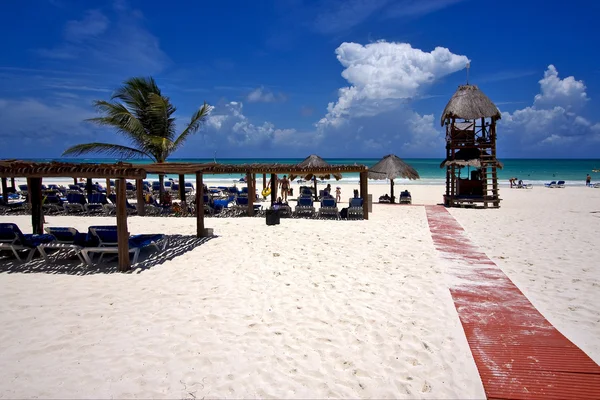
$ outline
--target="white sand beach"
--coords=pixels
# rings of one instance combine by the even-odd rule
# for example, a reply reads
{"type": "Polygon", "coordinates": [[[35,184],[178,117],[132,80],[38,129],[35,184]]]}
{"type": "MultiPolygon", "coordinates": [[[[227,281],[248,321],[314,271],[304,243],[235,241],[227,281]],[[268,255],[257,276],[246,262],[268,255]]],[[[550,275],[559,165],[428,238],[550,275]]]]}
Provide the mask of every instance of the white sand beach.
{"type": "MultiPolygon", "coordinates": [[[[43,272],[26,273],[12,262],[0,260],[0,362],[0,398],[484,398],[483,387],[448,289],[450,279],[433,244],[423,204],[441,203],[443,186],[396,186],[396,190],[410,189],[414,206],[374,205],[368,221],[282,219],[280,225],[267,227],[263,218],[207,218],[206,224],[217,236],[170,260],[129,274],[77,267],[74,260],[65,269],[82,274],[61,273],[60,264],[43,272]]],[[[558,189],[535,187],[531,189],[501,189],[501,209],[449,209],[471,238],[513,281],[548,320],[595,361],[600,363],[600,189],[573,187],[558,189]]],[[[129,232],[194,235],[194,218],[129,217],[129,232]]],[[[85,232],[90,225],[115,224],[112,217],[46,216],[47,226],[71,226],[85,232]]],[[[31,232],[30,216],[0,216],[0,222],[15,222],[26,232],[31,232]]],[[[376,201],[390,186],[368,185],[376,201]]],[[[356,186],[342,184],[342,199],[348,199],[356,186]]]]}

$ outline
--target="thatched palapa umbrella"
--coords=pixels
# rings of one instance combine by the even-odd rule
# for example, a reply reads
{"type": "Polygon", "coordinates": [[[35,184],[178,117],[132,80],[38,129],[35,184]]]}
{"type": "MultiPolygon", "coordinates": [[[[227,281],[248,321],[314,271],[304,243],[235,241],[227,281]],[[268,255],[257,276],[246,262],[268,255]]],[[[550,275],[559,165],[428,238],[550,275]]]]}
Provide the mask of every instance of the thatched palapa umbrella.
{"type": "Polygon", "coordinates": [[[368,170],[368,177],[371,179],[390,179],[391,200],[394,204],[394,179],[398,177],[411,180],[420,178],[418,172],[412,167],[395,155],[389,154],[368,170]]]}
{"type": "MultiPolygon", "coordinates": [[[[313,154],[308,157],[301,162],[297,164],[297,167],[306,168],[328,168],[332,166],[319,156],[313,154]]],[[[330,179],[331,175],[337,180],[341,180],[342,175],[338,173],[331,174],[327,173],[322,175],[316,174],[306,174],[303,178],[308,181],[313,179],[313,176],[317,177],[321,179],[330,179]]],[[[318,200],[317,180],[314,179],[315,200],[318,200]]],[[[290,175],[290,180],[293,181],[298,175],[290,175]]]]}

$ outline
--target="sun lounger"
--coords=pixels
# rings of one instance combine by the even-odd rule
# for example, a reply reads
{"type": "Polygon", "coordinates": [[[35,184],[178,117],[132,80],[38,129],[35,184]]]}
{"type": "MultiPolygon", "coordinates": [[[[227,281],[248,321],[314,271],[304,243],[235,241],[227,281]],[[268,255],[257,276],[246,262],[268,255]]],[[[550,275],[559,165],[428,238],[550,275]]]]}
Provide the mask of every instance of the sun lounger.
{"type": "Polygon", "coordinates": [[[337,219],[340,218],[338,209],[336,201],[334,198],[323,198],[321,202],[321,206],[318,212],[318,218],[327,217],[333,217],[337,219]]]}
{"type": "Polygon", "coordinates": [[[87,202],[83,193],[78,193],[72,192],[67,194],[66,201],[63,205],[65,212],[69,213],[78,212],[85,212],[85,206],[87,202]]]}
{"type": "Polygon", "coordinates": [[[352,198],[349,205],[347,212],[347,218],[350,219],[362,219],[364,218],[363,209],[363,199],[361,198],[352,198]]]}
{"type": "Polygon", "coordinates": [[[300,196],[297,201],[297,205],[295,208],[295,214],[298,216],[306,215],[310,217],[314,216],[315,210],[313,203],[312,197],[308,197],[300,196]]]}
{"type": "Polygon", "coordinates": [[[87,212],[104,212],[104,206],[108,204],[108,201],[106,195],[101,193],[94,193],[88,197],[88,203],[83,206],[87,212]]]}
{"type": "Polygon", "coordinates": [[[565,186],[565,181],[561,180],[557,182],[556,187],[559,188],[564,188],[565,186]]]}
{"type": "Polygon", "coordinates": [[[42,234],[43,235],[23,234],[17,225],[12,223],[0,223],[0,251],[5,251],[10,250],[19,261],[23,261],[19,252],[26,252],[27,256],[24,262],[29,262],[33,257],[37,248],[41,244],[51,242],[55,240],[54,236],[42,234]]]}
{"type": "Polygon", "coordinates": [[[545,183],[544,186],[548,188],[553,188],[557,187],[557,185],[556,181],[552,181],[548,183],[545,183]]]}
{"type": "Polygon", "coordinates": [[[79,232],[74,228],[68,227],[48,227],[44,230],[54,237],[55,241],[38,245],[38,250],[40,253],[48,263],[52,262],[48,256],[47,249],[56,250],[57,252],[64,251],[68,253],[74,253],[85,264],[90,265],[91,261],[87,258],[87,254],[85,254],[81,251],[87,245],[87,235],[79,232]]]}
{"type": "MultiPolygon", "coordinates": [[[[100,256],[97,262],[101,263],[104,254],[118,254],[118,238],[116,226],[90,226],[88,236],[87,246],[82,248],[81,252],[88,265],[92,265],[93,255],[99,252],[100,256]]],[[[167,242],[165,236],[161,234],[145,234],[141,235],[134,235],[129,237],[129,252],[133,254],[132,264],[136,264],[139,256],[140,250],[147,247],[153,247],[160,251],[165,249],[167,242]]]]}
{"type": "Polygon", "coordinates": [[[399,203],[402,204],[412,204],[412,198],[410,192],[407,190],[400,192],[399,203]]]}

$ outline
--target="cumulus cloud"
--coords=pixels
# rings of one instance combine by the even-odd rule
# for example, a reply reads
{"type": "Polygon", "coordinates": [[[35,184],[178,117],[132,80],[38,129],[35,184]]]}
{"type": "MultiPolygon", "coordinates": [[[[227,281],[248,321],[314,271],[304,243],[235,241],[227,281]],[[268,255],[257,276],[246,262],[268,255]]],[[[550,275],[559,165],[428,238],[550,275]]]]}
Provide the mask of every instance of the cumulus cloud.
{"type": "Polygon", "coordinates": [[[588,140],[596,140],[598,133],[597,124],[593,123],[578,113],[589,99],[584,82],[571,76],[560,80],[557,69],[553,65],[549,65],[540,82],[540,93],[535,96],[532,105],[512,112],[503,112],[499,124],[499,128],[507,133],[512,143],[518,143],[517,147],[528,154],[563,155],[567,148],[577,143],[580,145],[588,140]]]}
{"type": "Polygon", "coordinates": [[[318,127],[322,129],[331,126],[339,126],[350,119],[356,117],[374,116],[398,107],[402,103],[417,97],[423,89],[441,77],[463,69],[469,60],[466,56],[453,54],[447,48],[439,47],[430,52],[412,48],[410,44],[381,41],[364,45],[353,43],[342,43],[336,50],[337,58],[344,68],[342,76],[352,85],[339,89],[339,99],[335,102],[329,103],[326,116],[318,122],[318,127]]]}
{"type": "Polygon", "coordinates": [[[253,90],[247,95],[246,100],[251,103],[255,103],[262,102],[267,103],[278,102],[282,102],[286,100],[286,96],[281,93],[276,94],[262,86],[253,90]]]}
{"type": "Polygon", "coordinates": [[[260,124],[254,124],[250,120],[243,112],[243,103],[232,101],[221,107],[215,107],[214,112],[207,118],[207,130],[209,135],[212,134],[214,145],[225,144],[237,147],[243,147],[251,148],[255,147],[268,148],[274,145],[281,144],[291,144],[297,130],[293,129],[278,129],[272,122],[264,122],[260,124]]]}
{"type": "Polygon", "coordinates": [[[544,78],[539,81],[540,85],[540,93],[535,96],[534,105],[539,107],[550,106],[560,106],[566,109],[580,109],[589,99],[587,96],[585,84],[581,80],[577,80],[572,76],[562,79],[559,78],[557,70],[554,65],[549,65],[544,74],[544,78]]]}

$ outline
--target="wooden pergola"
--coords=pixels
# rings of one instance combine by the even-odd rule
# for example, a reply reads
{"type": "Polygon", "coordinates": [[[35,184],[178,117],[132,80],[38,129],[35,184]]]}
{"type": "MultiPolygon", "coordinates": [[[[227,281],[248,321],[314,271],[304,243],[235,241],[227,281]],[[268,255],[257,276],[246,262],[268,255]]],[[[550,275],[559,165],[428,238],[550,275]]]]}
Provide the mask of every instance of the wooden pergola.
{"type": "Polygon", "coordinates": [[[43,234],[42,179],[55,177],[86,178],[103,178],[107,180],[107,190],[110,190],[110,179],[115,179],[116,183],[119,270],[126,271],[130,269],[126,201],[126,179],[136,180],[136,191],[138,215],[144,216],[144,205],[143,180],[150,174],[167,175],[177,174],[179,178],[180,201],[185,202],[185,175],[195,175],[197,188],[195,199],[197,227],[197,237],[205,236],[204,219],[204,192],[203,175],[208,174],[246,174],[249,195],[247,212],[249,216],[254,215],[254,196],[256,185],[256,174],[263,174],[263,186],[266,182],[266,175],[271,174],[271,203],[275,202],[276,184],[275,175],[284,173],[300,175],[312,174],[319,175],[330,173],[360,173],[360,194],[363,199],[363,217],[368,220],[368,183],[367,178],[368,168],[363,165],[334,165],[327,167],[300,167],[294,164],[268,163],[236,164],[206,163],[171,163],[135,164],[119,162],[114,164],[69,163],[57,162],[43,163],[30,161],[8,160],[0,160],[0,174],[3,195],[7,193],[7,178],[23,177],[27,179],[29,197],[32,213],[33,234],[43,234]]]}

